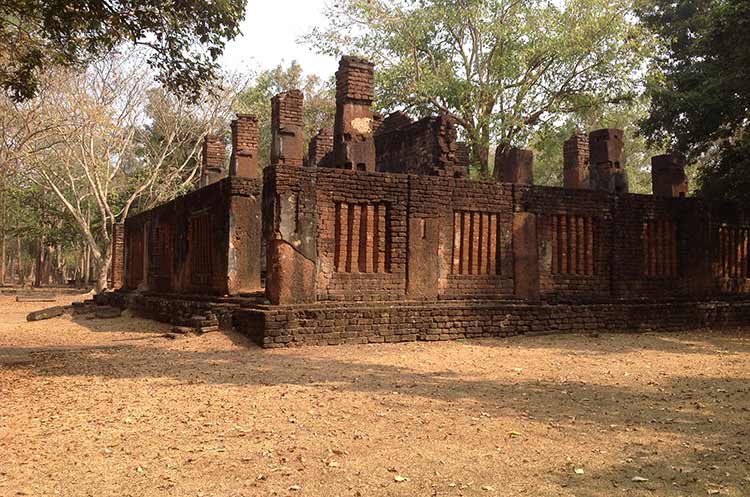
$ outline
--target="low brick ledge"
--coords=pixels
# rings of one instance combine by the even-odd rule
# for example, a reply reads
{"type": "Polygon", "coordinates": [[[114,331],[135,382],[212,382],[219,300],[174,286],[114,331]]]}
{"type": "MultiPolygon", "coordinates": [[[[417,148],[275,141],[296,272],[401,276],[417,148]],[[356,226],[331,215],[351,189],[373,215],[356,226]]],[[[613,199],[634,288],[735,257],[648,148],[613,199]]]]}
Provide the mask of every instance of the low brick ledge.
{"type": "Polygon", "coordinates": [[[514,300],[468,300],[348,302],[326,301],[313,303],[275,306],[261,303],[259,296],[227,298],[172,294],[141,293],[121,291],[98,295],[96,300],[123,308],[131,308],[136,314],[159,321],[175,324],[193,314],[212,313],[218,318],[222,329],[235,329],[265,348],[301,346],[449,340],[465,338],[483,338],[556,333],[669,331],[710,328],[750,327],[750,299],[729,298],[725,299],[650,301],[615,301],[591,303],[533,302],[514,300]]]}
{"type": "Polygon", "coordinates": [[[742,327],[750,325],[750,300],[719,300],[711,299],[662,302],[620,301],[587,304],[507,301],[364,302],[323,302],[307,304],[274,306],[260,305],[254,308],[236,310],[233,315],[234,327],[262,346],[268,348],[310,345],[325,345],[448,340],[467,338],[484,338],[531,334],[618,331],[623,332],[668,331],[709,328],[742,327]]]}

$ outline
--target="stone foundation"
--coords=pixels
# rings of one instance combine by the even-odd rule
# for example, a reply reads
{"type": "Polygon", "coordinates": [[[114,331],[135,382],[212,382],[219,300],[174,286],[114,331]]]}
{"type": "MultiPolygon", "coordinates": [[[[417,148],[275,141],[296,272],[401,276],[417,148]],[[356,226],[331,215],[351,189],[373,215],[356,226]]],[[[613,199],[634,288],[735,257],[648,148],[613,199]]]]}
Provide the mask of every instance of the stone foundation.
{"type": "Polygon", "coordinates": [[[550,333],[672,331],[741,327],[750,322],[750,299],[737,298],[726,300],[677,300],[666,302],[623,302],[569,303],[541,302],[533,303],[511,300],[373,302],[327,302],[293,305],[266,305],[258,295],[236,298],[209,298],[197,296],[141,294],[125,292],[114,292],[97,297],[97,303],[132,309],[139,316],[180,326],[192,326],[195,318],[216,319],[223,330],[235,329],[264,348],[303,346],[449,340],[471,338],[492,338],[550,333]]]}

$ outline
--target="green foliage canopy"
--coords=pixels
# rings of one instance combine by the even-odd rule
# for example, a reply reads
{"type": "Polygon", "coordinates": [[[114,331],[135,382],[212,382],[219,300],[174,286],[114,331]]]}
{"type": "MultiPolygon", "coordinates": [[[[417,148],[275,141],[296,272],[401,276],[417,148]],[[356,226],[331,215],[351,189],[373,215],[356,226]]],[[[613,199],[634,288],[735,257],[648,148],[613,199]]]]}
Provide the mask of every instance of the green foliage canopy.
{"type": "Polygon", "coordinates": [[[3,0],[0,4],[0,86],[17,100],[26,100],[36,95],[40,75],[51,67],[83,64],[95,57],[109,52],[123,42],[130,42],[150,48],[147,63],[157,71],[159,80],[176,93],[195,97],[209,80],[214,79],[218,69],[217,60],[223,51],[226,40],[234,38],[239,32],[239,24],[245,13],[245,0],[119,0],[106,2],[91,0],[3,0]]]}
{"type": "Polygon", "coordinates": [[[568,0],[562,3],[544,0],[343,0],[330,7],[328,27],[311,31],[306,40],[321,52],[337,55],[346,52],[356,53],[372,59],[377,65],[378,104],[384,111],[403,106],[417,114],[444,111],[455,119],[472,145],[474,160],[486,175],[489,143],[494,141],[503,147],[525,144],[534,130],[548,121],[596,103],[621,101],[634,92],[647,49],[646,39],[632,16],[629,2],[625,0],[568,0]]]}
{"type": "Polygon", "coordinates": [[[705,196],[750,201],[750,49],[750,0],[651,0],[641,6],[640,14],[645,23],[660,36],[664,48],[658,55],[647,86],[652,102],[649,116],[642,123],[645,132],[651,140],[686,153],[690,160],[701,162],[699,174],[700,189],[705,196]]]}

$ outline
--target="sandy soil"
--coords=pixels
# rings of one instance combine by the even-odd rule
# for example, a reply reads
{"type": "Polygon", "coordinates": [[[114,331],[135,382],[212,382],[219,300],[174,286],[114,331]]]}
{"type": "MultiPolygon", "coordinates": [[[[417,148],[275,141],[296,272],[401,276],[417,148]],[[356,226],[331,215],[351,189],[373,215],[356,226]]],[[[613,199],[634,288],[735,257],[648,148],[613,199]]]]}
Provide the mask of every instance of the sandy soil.
{"type": "Polygon", "coordinates": [[[329,347],[264,351],[238,336],[219,333],[175,340],[159,337],[168,327],[139,319],[89,320],[66,317],[38,323],[25,323],[25,314],[45,304],[16,304],[11,297],[0,297],[0,495],[241,497],[246,496],[649,496],[750,495],[750,337],[739,332],[546,336],[500,340],[329,347]]]}

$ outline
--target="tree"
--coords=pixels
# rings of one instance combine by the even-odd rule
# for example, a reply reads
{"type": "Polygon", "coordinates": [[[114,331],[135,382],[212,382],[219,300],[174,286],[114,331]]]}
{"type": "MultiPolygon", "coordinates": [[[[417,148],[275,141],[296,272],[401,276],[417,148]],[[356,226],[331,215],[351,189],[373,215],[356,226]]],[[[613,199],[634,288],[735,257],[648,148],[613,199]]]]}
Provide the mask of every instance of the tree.
{"type": "MultiPolygon", "coordinates": [[[[641,132],[638,122],[648,114],[649,105],[647,98],[641,97],[630,101],[611,105],[597,106],[581,110],[559,123],[547,123],[532,137],[530,145],[535,154],[535,183],[553,186],[562,186],[563,162],[563,143],[578,129],[589,131],[602,128],[620,128],[624,130],[625,136],[624,158],[629,179],[629,189],[631,193],[651,194],[650,157],[664,152],[659,147],[647,141],[641,132]]],[[[691,167],[687,171],[691,188],[694,187],[695,168],[691,167]]]]}
{"type": "Polygon", "coordinates": [[[691,161],[700,162],[699,182],[701,192],[707,196],[750,202],[750,49],[750,3],[746,0],[654,0],[643,5],[640,14],[645,23],[659,36],[664,48],[658,54],[647,86],[651,99],[650,115],[642,123],[646,134],[653,141],[685,153],[691,161]]]}
{"type": "Polygon", "coordinates": [[[444,112],[452,116],[463,130],[471,144],[474,163],[479,165],[481,175],[488,175],[489,142],[498,142],[502,150],[513,145],[523,145],[533,131],[546,122],[596,102],[616,102],[628,97],[634,88],[645,51],[641,29],[629,15],[629,3],[625,0],[570,0],[561,4],[546,0],[344,0],[331,6],[327,16],[331,23],[326,28],[313,30],[306,40],[320,51],[334,55],[346,52],[358,53],[373,60],[378,66],[379,106],[388,110],[402,105],[418,114],[444,112]]]}
{"type": "Polygon", "coordinates": [[[215,90],[201,105],[167,94],[154,85],[151,72],[138,63],[139,52],[107,56],[81,72],[67,72],[52,79],[35,99],[19,104],[6,99],[5,107],[17,116],[13,122],[28,129],[49,128],[46,133],[36,135],[14,150],[13,161],[30,182],[52,195],[73,219],[91,253],[97,273],[97,290],[106,288],[112,253],[111,235],[114,223],[122,223],[139,199],[151,206],[186,187],[198,167],[197,156],[202,138],[210,131],[226,127],[235,89],[215,90]]]}
{"type": "Polygon", "coordinates": [[[329,81],[324,81],[316,75],[304,75],[301,65],[293,60],[287,68],[281,65],[269,70],[264,70],[257,75],[252,83],[239,93],[236,106],[238,111],[254,114],[258,117],[259,139],[258,149],[265,152],[258,157],[261,168],[266,167],[270,162],[271,134],[271,98],[279,93],[295,89],[301,90],[305,98],[303,121],[303,133],[308,140],[322,128],[332,127],[335,114],[335,92],[333,83],[329,81]]]}
{"type": "Polygon", "coordinates": [[[217,75],[217,59],[222,54],[226,40],[233,39],[239,32],[239,24],[244,16],[246,0],[226,0],[218,2],[203,0],[120,0],[112,2],[89,0],[4,0],[0,5],[0,86],[16,100],[27,100],[36,94],[41,75],[52,67],[84,65],[94,59],[107,53],[125,41],[149,48],[146,61],[156,71],[161,82],[176,93],[194,96],[217,75]]]}

